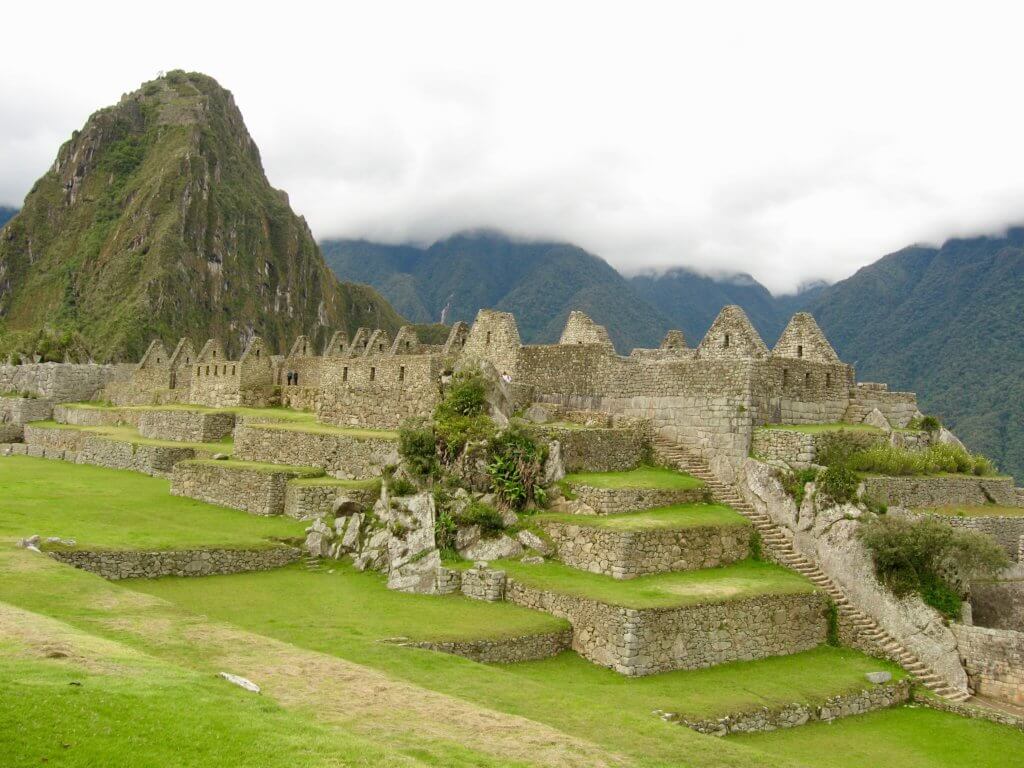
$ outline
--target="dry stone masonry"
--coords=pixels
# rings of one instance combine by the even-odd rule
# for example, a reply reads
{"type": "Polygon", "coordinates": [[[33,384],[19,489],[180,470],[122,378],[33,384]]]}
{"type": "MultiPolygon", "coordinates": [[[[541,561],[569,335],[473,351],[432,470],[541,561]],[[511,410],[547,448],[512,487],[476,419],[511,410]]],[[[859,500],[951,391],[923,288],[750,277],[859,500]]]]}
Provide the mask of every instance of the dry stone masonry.
{"type": "Polygon", "coordinates": [[[302,551],[293,547],[269,547],[260,549],[208,549],[161,551],[96,551],[76,550],[47,552],[53,559],[111,580],[138,578],[158,578],[168,576],[205,576],[269,570],[287,565],[298,560],[302,551]]]}

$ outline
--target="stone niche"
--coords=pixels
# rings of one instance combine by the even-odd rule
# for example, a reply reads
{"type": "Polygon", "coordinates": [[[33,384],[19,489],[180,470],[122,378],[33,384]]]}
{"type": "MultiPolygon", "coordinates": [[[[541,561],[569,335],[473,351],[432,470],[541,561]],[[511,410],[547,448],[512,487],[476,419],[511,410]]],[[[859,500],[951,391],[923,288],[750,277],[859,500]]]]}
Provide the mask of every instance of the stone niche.
{"type": "Polygon", "coordinates": [[[589,660],[628,676],[643,676],[672,670],[704,668],[728,662],[791,654],[810,649],[826,641],[826,600],[822,594],[770,595],[735,601],[672,608],[636,609],[610,605],[581,597],[537,589],[509,579],[505,587],[505,600],[568,619],[573,627],[573,649],[589,660]]]}

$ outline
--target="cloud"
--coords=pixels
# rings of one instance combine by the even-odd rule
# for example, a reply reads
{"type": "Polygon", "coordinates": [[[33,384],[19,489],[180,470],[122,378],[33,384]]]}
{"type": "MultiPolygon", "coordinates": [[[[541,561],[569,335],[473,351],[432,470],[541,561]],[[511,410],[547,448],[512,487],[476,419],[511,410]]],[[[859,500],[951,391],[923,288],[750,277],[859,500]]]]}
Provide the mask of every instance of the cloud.
{"type": "Polygon", "coordinates": [[[73,25],[53,24],[61,9],[20,6],[4,11],[7,63],[0,85],[6,115],[0,126],[0,203],[17,204],[54,157],[58,146],[91,112],[167,68],[205,70],[234,92],[274,185],[284,189],[319,237],[344,236],[424,243],[465,228],[494,227],[518,236],[567,239],[601,255],[625,272],[684,266],[715,274],[748,273],[778,292],[812,279],[837,279],[905,244],[993,230],[1024,219],[1024,154],[1019,151],[1016,36],[1024,12],[1003,4],[973,3],[970,13],[926,3],[862,3],[854,15],[843,7],[811,2],[605,5],[588,2],[495,4],[438,2],[249,5],[247,13],[184,0],[172,15],[137,4],[103,3],[73,25]]]}

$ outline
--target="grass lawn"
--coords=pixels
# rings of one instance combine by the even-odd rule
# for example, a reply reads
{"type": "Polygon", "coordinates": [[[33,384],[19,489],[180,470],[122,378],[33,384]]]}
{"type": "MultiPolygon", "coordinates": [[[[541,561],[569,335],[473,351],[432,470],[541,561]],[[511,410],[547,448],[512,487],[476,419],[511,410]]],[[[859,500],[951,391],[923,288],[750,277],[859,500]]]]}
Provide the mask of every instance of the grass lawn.
{"type": "Polygon", "coordinates": [[[922,508],[915,511],[949,516],[968,517],[1024,517],[1024,507],[1003,506],[993,504],[989,505],[936,507],[930,508],[922,508]]]}
{"type": "Polygon", "coordinates": [[[136,428],[128,425],[108,426],[83,426],[57,423],[53,421],[30,422],[29,426],[47,429],[73,430],[139,445],[179,448],[189,448],[199,451],[214,453],[230,453],[234,447],[230,436],[218,442],[202,443],[188,442],[146,438],[141,436],[136,428]]]}
{"type": "Polygon", "coordinates": [[[922,707],[902,707],[850,718],[840,719],[830,724],[820,723],[768,733],[729,737],[727,741],[751,746],[777,756],[820,768],[876,768],[880,766],[897,766],[901,768],[934,768],[938,766],[956,766],[960,768],[1017,768],[1024,765],[1024,734],[1017,730],[982,721],[953,716],[922,707]]]}
{"type": "Polygon", "coordinates": [[[274,545],[273,539],[301,537],[306,524],[286,517],[263,517],[170,495],[168,481],[125,470],[116,470],[21,456],[0,457],[0,539],[13,540],[35,534],[77,539],[79,549],[175,549],[221,547],[246,548],[274,545]]]}
{"type": "Polygon", "coordinates": [[[397,440],[399,435],[396,431],[328,425],[317,422],[295,421],[284,423],[273,423],[259,424],[257,428],[262,429],[345,436],[361,439],[374,439],[397,440]]]}
{"type": "Polygon", "coordinates": [[[721,527],[750,525],[749,521],[730,507],[718,504],[693,503],[669,506],[641,511],[614,515],[582,515],[547,513],[537,515],[532,519],[539,523],[549,522],[624,531],[635,530],[668,529],[673,530],[700,527],[721,527]]]}
{"type": "Polygon", "coordinates": [[[643,466],[633,470],[617,472],[591,473],[574,473],[565,476],[564,482],[571,485],[576,484],[600,488],[612,488],[692,489],[704,486],[704,481],[685,473],[665,468],[643,466]]]}
{"type": "Polygon", "coordinates": [[[808,434],[819,434],[837,431],[871,432],[880,434],[884,431],[872,425],[860,423],[828,423],[824,424],[769,424],[757,429],[793,431],[808,434]]]}
{"type": "Polygon", "coordinates": [[[814,585],[802,576],[774,564],[748,560],[721,567],[693,571],[651,574],[628,580],[618,580],[608,576],[581,571],[555,562],[532,565],[513,560],[506,560],[495,563],[512,577],[530,587],[575,595],[614,605],[636,608],[675,607],[740,600],[767,594],[800,594],[814,591],[814,585]]]}
{"type": "Polygon", "coordinates": [[[191,459],[178,463],[185,465],[199,465],[219,467],[229,469],[268,473],[289,473],[308,478],[316,478],[323,475],[323,470],[315,467],[255,462],[230,459],[225,460],[205,459],[191,459]]]}

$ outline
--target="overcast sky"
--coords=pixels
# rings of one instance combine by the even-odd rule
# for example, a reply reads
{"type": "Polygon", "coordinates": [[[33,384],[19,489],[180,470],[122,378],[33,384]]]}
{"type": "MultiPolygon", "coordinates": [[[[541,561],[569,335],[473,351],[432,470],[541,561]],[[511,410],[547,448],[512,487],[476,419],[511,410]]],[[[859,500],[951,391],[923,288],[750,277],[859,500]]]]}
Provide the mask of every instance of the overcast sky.
{"type": "Polygon", "coordinates": [[[20,3],[2,7],[3,53],[0,80],[0,204],[17,205],[53,160],[58,146],[96,110],[165,69],[206,71],[233,92],[262,154],[271,184],[284,189],[318,235],[426,243],[465,228],[494,227],[519,236],[567,239],[597,253],[625,272],[682,265],[708,272],[747,271],[778,293],[814,278],[837,280],[902,245],[990,231],[1024,220],[1024,100],[1021,95],[1023,13],[1007,3],[857,3],[717,2],[711,3],[485,2],[231,3],[170,3],[20,3]]]}

